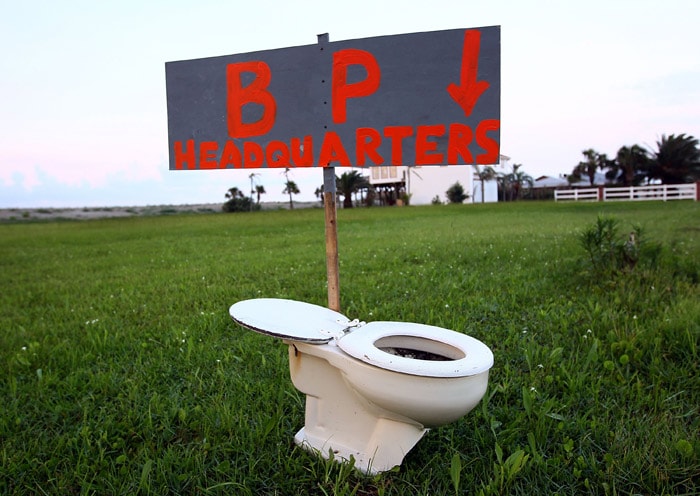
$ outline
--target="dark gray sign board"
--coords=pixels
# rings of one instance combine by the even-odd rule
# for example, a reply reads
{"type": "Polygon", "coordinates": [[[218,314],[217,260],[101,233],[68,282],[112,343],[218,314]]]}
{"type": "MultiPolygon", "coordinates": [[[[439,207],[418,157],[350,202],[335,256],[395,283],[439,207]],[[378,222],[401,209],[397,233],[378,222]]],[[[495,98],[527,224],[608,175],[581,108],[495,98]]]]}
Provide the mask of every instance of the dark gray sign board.
{"type": "Polygon", "coordinates": [[[166,63],[166,75],[170,169],[177,170],[230,168],[477,164],[497,164],[500,151],[500,26],[406,34],[333,42],[320,39],[318,44],[248,53],[166,63]]]}

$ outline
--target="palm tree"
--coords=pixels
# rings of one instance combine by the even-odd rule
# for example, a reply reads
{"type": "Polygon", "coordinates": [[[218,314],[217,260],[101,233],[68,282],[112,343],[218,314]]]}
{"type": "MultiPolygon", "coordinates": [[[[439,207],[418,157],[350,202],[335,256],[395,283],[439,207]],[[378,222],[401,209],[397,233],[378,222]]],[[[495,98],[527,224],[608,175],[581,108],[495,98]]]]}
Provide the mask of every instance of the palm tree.
{"type": "MultiPolygon", "coordinates": [[[[250,207],[252,212],[253,205],[252,198],[253,200],[254,188],[254,180],[255,176],[257,176],[260,174],[253,173],[249,174],[251,188],[250,203],[250,207]]],[[[258,197],[258,204],[259,202],[259,195],[258,197]]]]}
{"type": "Polygon", "coordinates": [[[226,192],[225,197],[228,199],[232,199],[241,198],[244,196],[243,194],[238,187],[232,187],[226,192]]]}
{"type": "Polygon", "coordinates": [[[295,182],[290,180],[289,177],[290,169],[286,167],[282,173],[285,177],[285,187],[282,193],[285,194],[289,194],[289,199],[290,209],[293,209],[293,205],[292,194],[298,194],[301,192],[295,182]]]}
{"type": "Polygon", "coordinates": [[[643,148],[635,144],[630,147],[624,146],[618,150],[615,161],[611,162],[608,173],[605,175],[608,179],[613,180],[617,179],[617,182],[623,186],[635,186],[641,183],[649,166],[649,156],[647,151],[643,148]]]}
{"type": "Polygon", "coordinates": [[[324,188],[322,184],[320,187],[317,187],[314,193],[317,198],[318,198],[322,205],[324,204],[324,199],[323,190],[324,188]]]}
{"type": "Polygon", "coordinates": [[[252,211],[252,198],[246,197],[240,189],[236,187],[232,187],[226,192],[225,196],[228,200],[222,205],[222,210],[226,212],[233,212],[252,211]]]}
{"type": "Polygon", "coordinates": [[[587,149],[582,152],[586,160],[579,163],[574,169],[572,175],[579,180],[583,174],[588,176],[591,187],[595,184],[595,174],[598,169],[603,169],[609,166],[611,163],[605,154],[601,154],[592,149],[587,149]]]}
{"type": "Polygon", "coordinates": [[[292,194],[297,194],[301,193],[298,187],[294,181],[288,180],[287,180],[285,184],[285,189],[281,192],[284,194],[289,194],[290,209],[293,209],[293,205],[292,194]]]}
{"type": "Polygon", "coordinates": [[[677,136],[673,134],[667,137],[662,135],[661,140],[657,142],[657,150],[654,154],[653,160],[648,175],[648,179],[659,179],[665,184],[675,184],[700,180],[700,149],[698,149],[698,140],[694,137],[681,134],[677,136]]]}
{"type": "Polygon", "coordinates": [[[522,164],[513,164],[513,169],[509,176],[508,181],[510,185],[514,192],[513,199],[516,200],[519,198],[522,187],[526,184],[530,189],[534,185],[534,181],[532,177],[523,171],[519,170],[522,166],[522,164]]]}
{"type": "Polygon", "coordinates": [[[257,195],[257,204],[261,203],[260,202],[260,196],[263,194],[267,194],[263,185],[256,185],[255,187],[255,191],[257,195]]]}
{"type": "Polygon", "coordinates": [[[502,173],[498,173],[496,178],[499,192],[502,192],[502,201],[507,201],[506,195],[509,187],[509,174],[502,173]]]}
{"type": "Polygon", "coordinates": [[[490,181],[497,177],[497,173],[491,166],[487,166],[482,169],[477,165],[473,165],[476,171],[476,175],[480,181],[481,197],[481,202],[484,203],[485,201],[485,181],[490,181]]]}
{"type": "Polygon", "coordinates": [[[351,170],[353,171],[343,173],[340,177],[336,177],[337,190],[344,195],[343,204],[343,208],[353,208],[352,195],[361,189],[367,187],[369,184],[366,177],[362,175],[356,170],[351,170]]]}

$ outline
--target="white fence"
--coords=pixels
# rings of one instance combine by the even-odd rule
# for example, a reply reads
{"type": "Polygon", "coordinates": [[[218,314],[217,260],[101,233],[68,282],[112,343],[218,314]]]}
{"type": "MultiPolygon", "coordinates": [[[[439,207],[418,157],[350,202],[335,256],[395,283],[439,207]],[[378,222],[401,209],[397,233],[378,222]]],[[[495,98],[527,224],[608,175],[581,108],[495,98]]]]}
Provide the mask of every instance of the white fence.
{"type": "Polygon", "coordinates": [[[587,188],[564,190],[555,190],[555,201],[564,201],[568,200],[579,201],[633,201],[656,200],[662,201],[673,200],[698,200],[700,194],[698,190],[700,187],[700,183],[692,183],[690,184],[664,185],[657,185],[633,187],[605,187],[587,188]]]}
{"type": "Polygon", "coordinates": [[[555,196],[555,201],[573,200],[576,201],[598,201],[598,188],[581,188],[583,189],[560,190],[555,190],[554,194],[555,196]]]}

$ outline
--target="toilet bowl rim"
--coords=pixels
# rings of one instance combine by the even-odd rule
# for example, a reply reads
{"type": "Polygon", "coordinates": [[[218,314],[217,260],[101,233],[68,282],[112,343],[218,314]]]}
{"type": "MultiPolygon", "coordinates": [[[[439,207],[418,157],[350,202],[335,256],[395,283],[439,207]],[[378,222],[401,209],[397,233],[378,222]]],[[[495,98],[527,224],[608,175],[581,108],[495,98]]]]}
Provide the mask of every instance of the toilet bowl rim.
{"type": "Polygon", "coordinates": [[[462,377],[477,375],[489,370],[494,364],[493,353],[487,345],[472,336],[444,328],[422,324],[387,321],[372,321],[337,340],[337,345],[344,352],[356,359],[383,369],[406,374],[440,378],[462,377]],[[398,335],[422,338],[443,343],[458,349],[466,356],[460,359],[441,361],[423,360],[392,355],[378,348],[375,343],[382,338],[398,335]]]}

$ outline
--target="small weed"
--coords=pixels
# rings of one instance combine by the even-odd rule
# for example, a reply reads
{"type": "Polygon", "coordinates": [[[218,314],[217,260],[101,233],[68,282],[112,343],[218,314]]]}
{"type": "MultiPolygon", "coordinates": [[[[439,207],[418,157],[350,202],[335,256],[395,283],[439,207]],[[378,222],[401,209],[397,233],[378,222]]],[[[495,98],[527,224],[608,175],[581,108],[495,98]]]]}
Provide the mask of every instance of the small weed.
{"type": "Polygon", "coordinates": [[[661,243],[651,243],[646,239],[644,230],[638,225],[634,225],[626,237],[619,235],[619,221],[611,216],[599,215],[595,224],[585,229],[580,236],[580,242],[589,257],[592,270],[597,273],[615,273],[621,271],[629,271],[633,269],[640,263],[650,267],[655,267],[662,248],[661,243]]]}
{"type": "Polygon", "coordinates": [[[451,460],[450,470],[450,474],[454,490],[456,495],[460,495],[460,483],[462,467],[461,462],[461,458],[459,453],[455,453],[451,460]]]}
{"type": "Polygon", "coordinates": [[[495,446],[496,461],[493,468],[493,476],[490,481],[480,493],[486,495],[495,494],[507,494],[516,477],[526,465],[529,457],[522,449],[518,449],[504,460],[501,446],[497,442],[495,446]]]}

